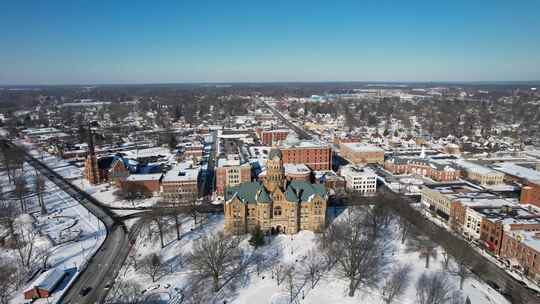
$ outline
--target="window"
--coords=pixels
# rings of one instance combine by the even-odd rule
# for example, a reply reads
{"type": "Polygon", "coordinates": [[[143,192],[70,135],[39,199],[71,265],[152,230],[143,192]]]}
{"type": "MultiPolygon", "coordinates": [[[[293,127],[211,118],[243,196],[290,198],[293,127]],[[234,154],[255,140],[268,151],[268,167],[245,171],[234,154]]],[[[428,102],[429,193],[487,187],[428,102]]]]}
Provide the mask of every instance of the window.
{"type": "Polygon", "coordinates": [[[278,206],[274,208],[274,216],[281,216],[282,212],[281,207],[278,206]]]}

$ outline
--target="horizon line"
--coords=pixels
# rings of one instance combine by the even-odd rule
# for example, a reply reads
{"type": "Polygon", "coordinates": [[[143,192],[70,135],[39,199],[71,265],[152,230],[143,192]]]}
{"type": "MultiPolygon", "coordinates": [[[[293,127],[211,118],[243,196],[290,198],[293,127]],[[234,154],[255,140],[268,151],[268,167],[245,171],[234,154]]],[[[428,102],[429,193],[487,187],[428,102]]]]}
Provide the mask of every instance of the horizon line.
{"type": "Polygon", "coordinates": [[[377,84],[462,84],[540,84],[540,80],[431,80],[409,81],[402,81],[394,80],[390,81],[376,80],[335,80],[313,81],[303,81],[295,80],[289,81],[283,80],[285,81],[189,81],[159,82],[133,82],[77,83],[32,83],[10,84],[0,84],[0,88],[11,87],[42,87],[65,86],[125,86],[148,85],[213,85],[255,84],[292,84],[296,83],[303,84],[326,84],[330,83],[343,84],[351,83],[368,84],[372,83],[377,84]]]}

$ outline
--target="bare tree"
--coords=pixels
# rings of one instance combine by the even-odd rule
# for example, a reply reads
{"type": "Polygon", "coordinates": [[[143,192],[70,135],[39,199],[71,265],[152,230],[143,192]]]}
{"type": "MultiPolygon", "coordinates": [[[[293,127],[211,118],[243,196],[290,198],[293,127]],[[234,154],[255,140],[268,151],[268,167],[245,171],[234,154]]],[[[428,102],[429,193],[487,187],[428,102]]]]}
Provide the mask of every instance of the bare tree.
{"type": "Polygon", "coordinates": [[[47,214],[47,210],[44,201],[45,184],[46,182],[44,177],[36,170],[35,179],[35,183],[34,192],[36,193],[40,207],[41,213],[43,215],[47,214]]]}
{"type": "Polygon", "coordinates": [[[8,304],[8,300],[12,297],[17,287],[17,281],[14,275],[17,271],[15,267],[6,261],[2,260],[0,262],[0,273],[3,275],[0,275],[0,304],[8,304]]]}
{"type": "Polygon", "coordinates": [[[27,196],[30,192],[27,182],[23,174],[14,178],[14,186],[15,184],[14,192],[16,196],[20,203],[21,212],[24,213],[26,212],[26,198],[27,196]]]}
{"type": "Polygon", "coordinates": [[[176,214],[172,215],[173,219],[174,219],[174,223],[176,235],[176,239],[179,240],[181,239],[181,234],[182,224],[179,212],[178,214],[176,214]]]}
{"type": "Polygon", "coordinates": [[[119,281],[115,283],[113,288],[109,294],[110,295],[107,299],[105,303],[118,304],[116,303],[137,304],[145,302],[141,293],[142,289],[140,284],[134,281],[130,280],[125,281],[119,281]]]}
{"type": "Polygon", "coordinates": [[[297,278],[296,277],[293,269],[291,269],[286,273],[285,278],[285,283],[284,288],[287,293],[289,301],[289,303],[294,303],[296,297],[298,293],[301,289],[301,285],[297,278]]]}
{"type": "Polygon", "coordinates": [[[221,232],[213,235],[206,235],[194,243],[192,252],[187,255],[186,259],[192,271],[202,278],[211,278],[214,293],[219,291],[223,285],[223,280],[226,281],[237,275],[242,266],[242,254],[239,248],[239,239],[225,235],[221,232]]]}
{"type": "Polygon", "coordinates": [[[404,293],[410,284],[410,278],[412,269],[410,265],[399,265],[392,270],[391,276],[387,278],[383,287],[383,299],[386,304],[389,304],[393,302],[398,300],[404,293]]]}
{"type": "Polygon", "coordinates": [[[11,201],[6,199],[0,199],[0,224],[2,224],[6,225],[9,233],[9,237],[13,237],[15,233],[15,229],[14,222],[15,219],[19,213],[19,209],[14,206],[14,202],[11,201]]]}
{"type": "Polygon", "coordinates": [[[364,209],[356,209],[349,212],[344,219],[334,223],[328,227],[321,239],[321,249],[329,260],[335,259],[336,263],[334,267],[338,277],[348,280],[349,284],[349,296],[353,297],[360,285],[369,286],[376,286],[381,279],[385,269],[389,262],[387,255],[389,244],[388,240],[382,237],[383,233],[379,231],[380,228],[374,228],[372,224],[375,221],[370,217],[374,216],[372,212],[368,212],[364,209]]]}
{"type": "Polygon", "coordinates": [[[445,273],[441,272],[436,272],[429,274],[424,272],[419,278],[416,284],[416,291],[417,299],[419,304],[445,304],[450,302],[454,296],[455,289],[450,282],[448,277],[445,273]]]}
{"type": "Polygon", "coordinates": [[[28,268],[37,256],[36,254],[35,247],[38,234],[33,228],[28,225],[24,225],[23,223],[17,223],[14,236],[15,248],[18,254],[19,260],[22,266],[28,268]]]}
{"type": "Polygon", "coordinates": [[[437,244],[429,239],[429,237],[422,235],[417,235],[408,239],[407,246],[407,252],[418,252],[420,258],[425,258],[425,269],[429,268],[431,258],[437,259],[437,244]]]}
{"type": "Polygon", "coordinates": [[[151,254],[145,257],[144,257],[140,264],[140,270],[151,278],[153,282],[157,281],[168,273],[167,268],[164,264],[160,256],[156,254],[151,254]]]}
{"type": "Polygon", "coordinates": [[[412,225],[408,220],[403,217],[399,217],[399,224],[401,240],[401,244],[404,244],[412,229],[412,225]]]}
{"type": "Polygon", "coordinates": [[[279,287],[282,282],[284,278],[285,268],[282,264],[276,263],[278,264],[274,264],[271,270],[272,279],[275,279],[278,287],[279,287]]]}
{"type": "Polygon", "coordinates": [[[442,269],[446,271],[449,269],[450,265],[451,257],[449,253],[445,250],[443,250],[443,251],[441,254],[442,258],[441,263],[442,269]]]}
{"type": "Polygon", "coordinates": [[[305,279],[310,282],[312,290],[318,282],[322,277],[324,273],[325,267],[325,261],[321,254],[319,254],[317,250],[311,249],[307,254],[306,258],[302,262],[302,266],[301,271],[305,279]]]}
{"type": "Polygon", "coordinates": [[[158,228],[158,232],[160,241],[161,248],[164,248],[164,220],[162,216],[158,215],[156,215],[153,220],[154,220],[155,223],[157,228],[158,228]]]}
{"type": "Polygon", "coordinates": [[[458,276],[459,280],[459,289],[461,290],[463,289],[463,285],[466,279],[470,277],[472,273],[470,269],[473,265],[473,261],[463,244],[458,244],[461,245],[458,249],[457,247],[454,257],[454,264],[448,269],[452,275],[458,276]]]}

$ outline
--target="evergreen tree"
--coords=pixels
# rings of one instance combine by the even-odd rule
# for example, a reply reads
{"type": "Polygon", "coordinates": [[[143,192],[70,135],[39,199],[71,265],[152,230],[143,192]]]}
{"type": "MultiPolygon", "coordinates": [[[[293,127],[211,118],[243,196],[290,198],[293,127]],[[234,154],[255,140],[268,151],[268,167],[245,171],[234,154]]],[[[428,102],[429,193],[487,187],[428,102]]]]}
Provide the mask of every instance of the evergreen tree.
{"type": "Polygon", "coordinates": [[[264,246],[265,243],[264,234],[261,229],[260,226],[257,225],[251,232],[251,237],[249,241],[250,245],[254,246],[256,248],[255,249],[259,247],[264,246]]]}
{"type": "Polygon", "coordinates": [[[469,297],[467,296],[465,303],[466,304],[471,304],[471,301],[469,297]]]}

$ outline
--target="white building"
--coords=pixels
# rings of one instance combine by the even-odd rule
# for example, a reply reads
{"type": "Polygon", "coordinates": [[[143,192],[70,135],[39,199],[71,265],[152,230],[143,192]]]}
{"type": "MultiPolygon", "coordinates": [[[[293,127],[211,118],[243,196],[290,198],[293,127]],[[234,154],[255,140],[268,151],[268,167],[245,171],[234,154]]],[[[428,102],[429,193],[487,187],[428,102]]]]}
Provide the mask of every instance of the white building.
{"type": "Polygon", "coordinates": [[[375,172],[368,167],[364,167],[360,168],[355,166],[348,165],[340,168],[340,175],[345,178],[346,184],[346,189],[350,191],[357,192],[365,196],[374,195],[376,192],[377,176],[375,172]]]}

